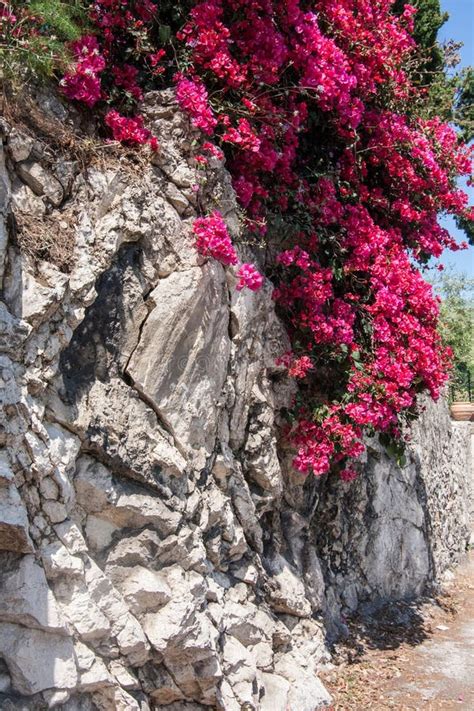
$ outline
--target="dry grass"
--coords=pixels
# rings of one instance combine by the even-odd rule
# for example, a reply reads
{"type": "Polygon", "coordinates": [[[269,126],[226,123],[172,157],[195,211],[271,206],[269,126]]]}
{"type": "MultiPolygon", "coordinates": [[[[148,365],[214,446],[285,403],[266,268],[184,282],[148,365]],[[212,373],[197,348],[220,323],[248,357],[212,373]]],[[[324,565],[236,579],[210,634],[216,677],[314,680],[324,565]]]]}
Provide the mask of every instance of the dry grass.
{"type": "MultiPolygon", "coordinates": [[[[43,110],[39,105],[37,87],[28,84],[17,88],[0,82],[0,112],[8,123],[22,133],[35,139],[42,166],[54,174],[55,165],[60,158],[76,162],[78,173],[87,176],[87,171],[93,166],[102,171],[119,171],[129,175],[131,180],[141,180],[149,163],[149,157],[144,150],[128,149],[117,143],[105,141],[98,136],[97,128],[88,113],[78,111],[71,106],[67,106],[70,118],[66,124],[49,111],[43,110]]],[[[22,251],[30,256],[33,262],[44,260],[52,263],[65,273],[69,273],[73,267],[77,205],[70,191],[66,190],[63,204],[55,209],[50,209],[46,215],[25,214],[16,210],[12,224],[12,237],[22,251]]]]}
{"type": "MultiPolygon", "coordinates": [[[[1,87],[0,98],[0,111],[6,121],[23,133],[31,136],[40,143],[47,158],[52,160],[60,154],[67,153],[71,160],[78,160],[86,166],[90,156],[94,149],[94,141],[78,128],[74,127],[72,120],[67,125],[50,113],[40,108],[37,99],[39,89],[33,85],[27,83],[19,86],[3,83],[1,87]]],[[[80,124],[80,114],[71,109],[71,114],[74,118],[74,124],[80,124]]]]}
{"type": "MultiPolygon", "coordinates": [[[[7,87],[0,81],[0,112],[8,122],[22,132],[35,138],[42,146],[46,159],[53,163],[55,159],[61,155],[67,154],[67,159],[79,161],[81,171],[86,171],[89,166],[96,164],[105,166],[112,162],[118,162],[122,165],[129,163],[132,171],[135,165],[139,171],[143,166],[144,161],[149,166],[149,158],[143,148],[128,148],[117,142],[106,140],[100,135],[99,126],[89,111],[77,109],[69,104],[65,104],[71,119],[66,125],[51,113],[44,111],[38,104],[37,91],[34,87],[25,85],[20,88],[7,87]]],[[[54,96],[55,88],[51,86],[51,94],[54,96]]]]}
{"type": "Polygon", "coordinates": [[[58,214],[47,215],[39,217],[19,213],[15,215],[16,229],[16,240],[21,250],[32,258],[33,263],[43,260],[50,262],[59,268],[62,272],[69,273],[73,266],[73,259],[75,239],[74,216],[65,210],[58,214]]]}

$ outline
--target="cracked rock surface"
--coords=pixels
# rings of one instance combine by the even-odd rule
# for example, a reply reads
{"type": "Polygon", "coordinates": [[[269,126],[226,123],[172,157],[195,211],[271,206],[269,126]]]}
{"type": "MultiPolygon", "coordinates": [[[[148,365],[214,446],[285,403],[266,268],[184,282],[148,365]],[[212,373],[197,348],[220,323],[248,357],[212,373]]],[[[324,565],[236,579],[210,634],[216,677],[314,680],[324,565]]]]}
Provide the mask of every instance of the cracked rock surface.
{"type": "MultiPolygon", "coordinates": [[[[188,711],[200,709],[311,711],[329,706],[331,698],[317,677],[318,668],[329,660],[326,637],[341,628],[341,617],[359,606],[417,594],[461,557],[469,527],[468,426],[450,424],[445,405],[431,405],[414,430],[406,467],[401,471],[375,442],[370,443],[363,473],[355,484],[299,479],[288,464],[291,459],[281,440],[280,411],[291,403],[293,387],[274,360],[289,347],[285,330],[274,311],[269,281],[260,293],[236,292],[234,276],[217,263],[203,260],[192,248],[191,226],[198,209],[195,186],[202,177],[193,158],[197,138],[167,92],[148,94],[143,110],[162,147],[152,163],[103,159],[81,171],[64,157],[52,160],[47,148],[21,128],[2,124],[3,144],[0,166],[0,368],[2,406],[0,472],[0,707],[7,709],[124,710],[166,709],[188,711]],[[51,261],[32,259],[15,238],[14,221],[30,213],[59,225],[73,214],[74,237],[70,271],[63,271],[51,261]]],[[[211,159],[199,209],[220,209],[235,237],[239,234],[238,214],[229,176],[219,161],[211,159]]],[[[64,108],[51,96],[43,105],[60,115],[64,108]]]]}

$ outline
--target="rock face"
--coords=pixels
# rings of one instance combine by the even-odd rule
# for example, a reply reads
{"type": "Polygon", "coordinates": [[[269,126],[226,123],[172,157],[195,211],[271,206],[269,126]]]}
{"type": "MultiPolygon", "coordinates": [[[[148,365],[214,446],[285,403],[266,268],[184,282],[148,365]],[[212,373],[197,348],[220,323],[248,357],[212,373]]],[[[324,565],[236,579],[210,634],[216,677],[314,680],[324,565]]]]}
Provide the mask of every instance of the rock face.
{"type": "MultiPolygon", "coordinates": [[[[220,265],[200,259],[193,249],[190,228],[197,211],[197,183],[204,207],[220,209],[236,237],[240,228],[230,178],[215,158],[203,174],[194,159],[197,137],[166,92],[147,96],[144,111],[163,148],[152,163],[112,159],[91,165],[83,173],[19,128],[3,125],[5,162],[0,162],[0,273],[3,283],[0,323],[2,410],[0,473],[0,697],[1,708],[122,709],[197,709],[311,711],[329,706],[330,697],[317,678],[318,666],[329,660],[325,637],[340,627],[341,615],[383,599],[415,595],[461,557],[468,533],[468,426],[450,423],[445,405],[429,405],[423,420],[414,428],[407,466],[400,470],[376,443],[370,443],[364,473],[357,482],[299,480],[285,462],[288,458],[279,440],[279,411],[290,403],[294,389],[274,360],[288,347],[285,331],[274,311],[269,282],[258,294],[235,291],[235,277],[220,265]],[[60,230],[75,227],[69,273],[16,243],[14,225],[26,214],[60,230]]],[[[38,99],[44,110],[61,117],[65,110],[54,98],[38,99]]]]}

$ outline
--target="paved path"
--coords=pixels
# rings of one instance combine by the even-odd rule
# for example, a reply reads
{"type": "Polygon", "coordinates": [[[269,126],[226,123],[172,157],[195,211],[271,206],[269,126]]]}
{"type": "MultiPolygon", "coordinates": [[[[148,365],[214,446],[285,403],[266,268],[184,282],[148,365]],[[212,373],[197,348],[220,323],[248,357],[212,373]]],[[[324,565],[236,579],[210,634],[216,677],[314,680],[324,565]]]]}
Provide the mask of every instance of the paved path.
{"type": "Polygon", "coordinates": [[[454,709],[462,708],[474,711],[474,559],[471,555],[470,561],[460,569],[456,579],[453,592],[459,611],[452,620],[435,626],[431,637],[413,650],[401,676],[388,685],[386,695],[408,708],[421,709],[454,709]]]}
{"type": "Polygon", "coordinates": [[[341,650],[342,664],[324,675],[323,680],[335,698],[334,711],[384,711],[391,708],[400,711],[448,711],[460,709],[474,711],[474,553],[459,568],[454,579],[449,586],[447,595],[440,598],[437,604],[429,602],[414,610],[396,606],[394,622],[390,620],[391,610],[385,611],[386,618],[380,618],[374,626],[356,622],[350,641],[341,650]]]}

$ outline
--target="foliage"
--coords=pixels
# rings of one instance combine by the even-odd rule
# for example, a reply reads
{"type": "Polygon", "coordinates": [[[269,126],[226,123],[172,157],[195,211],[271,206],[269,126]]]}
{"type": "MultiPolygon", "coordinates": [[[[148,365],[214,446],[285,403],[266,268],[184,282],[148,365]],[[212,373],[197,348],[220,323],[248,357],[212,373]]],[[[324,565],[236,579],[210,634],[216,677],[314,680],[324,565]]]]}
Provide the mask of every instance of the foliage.
{"type": "Polygon", "coordinates": [[[434,281],[435,288],[441,297],[440,320],[440,332],[444,342],[452,349],[454,355],[453,362],[454,367],[450,379],[451,389],[457,398],[467,399],[468,394],[466,388],[468,372],[474,382],[474,279],[464,274],[455,273],[451,270],[444,273],[434,281]]]}
{"type": "MultiPolygon", "coordinates": [[[[418,394],[427,390],[435,399],[446,381],[450,354],[438,334],[438,302],[420,272],[432,257],[459,246],[438,223],[438,215],[445,212],[470,225],[474,214],[456,180],[470,171],[469,153],[452,129],[433,113],[433,97],[422,84],[425,72],[444,74],[436,48],[418,50],[411,33],[418,31],[420,42],[431,43],[430,25],[439,23],[434,0],[426,23],[414,28],[415,8],[407,4],[394,13],[392,0],[202,0],[186,3],[155,3],[150,0],[96,0],[90,4],[91,31],[69,46],[75,60],[61,81],[65,95],[100,112],[116,140],[157,145],[135,111],[144,91],[175,83],[177,101],[204,135],[199,163],[223,151],[255,245],[279,244],[279,254],[266,268],[276,284],[273,297],[289,331],[293,351],[282,355],[280,362],[301,385],[289,416],[288,436],[297,450],[294,463],[299,470],[320,475],[335,469],[345,481],[353,479],[357,471],[349,461],[363,452],[363,434],[379,432],[399,458],[400,422],[415,415],[418,394]]],[[[197,218],[194,231],[198,251],[229,265],[238,259],[221,216],[215,213],[197,218]]],[[[263,280],[252,265],[243,264],[239,272],[239,285],[258,290],[263,280]]]]}
{"type": "Polygon", "coordinates": [[[454,117],[454,121],[462,130],[462,137],[465,142],[471,142],[474,138],[474,67],[466,67],[460,74],[458,78],[458,95],[455,102],[454,117]]]}
{"type": "MultiPolygon", "coordinates": [[[[458,50],[461,45],[451,42],[443,46],[437,41],[439,31],[449,17],[448,12],[442,12],[440,0],[413,0],[413,4],[417,9],[415,19],[413,36],[417,44],[417,50],[411,68],[411,76],[413,81],[428,92],[424,102],[419,108],[427,117],[438,116],[444,121],[453,123],[459,130],[462,140],[468,143],[474,138],[474,68],[468,67],[459,71],[455,69],[459,62],[458,50]]],[[[403,12],[404,0],[396,0],[393,9],[398,15],[403,12]]],[[[461,229],[466,226],[461,224],[461,229]]]]}
{"type": "Polygon", "coordinates": [[[57,0],[0,0],[0,65],[6,78],[16,78],[19,71],[23,76],[27,71],[36,76],[49,77],[61,67],[65,67],[69,59],[68,43],[80,37],[83,32],[87,17],[86,11],[79,0],[68,2],[57,0]]]}
{"type": "MultiPolygon", "coordinates": [[[[441,7],[440,0],[413,0],[412,4],[417,10],[414,21],[413,36],[416,42],[418,54],[422,57],[418,71],[424,74],[425,84],[430,82],[429,74],[435,72],[444,71],[445,65],[445,59],[442,48],[438,44],[437,39],[439,31],[443,25],[449,18],[449,13],[441,11],[441,7]]],[[[393,12],[399,15],[403,13],[405,3],[401,0],[396,0],[393,6],[393,12]]]]}

